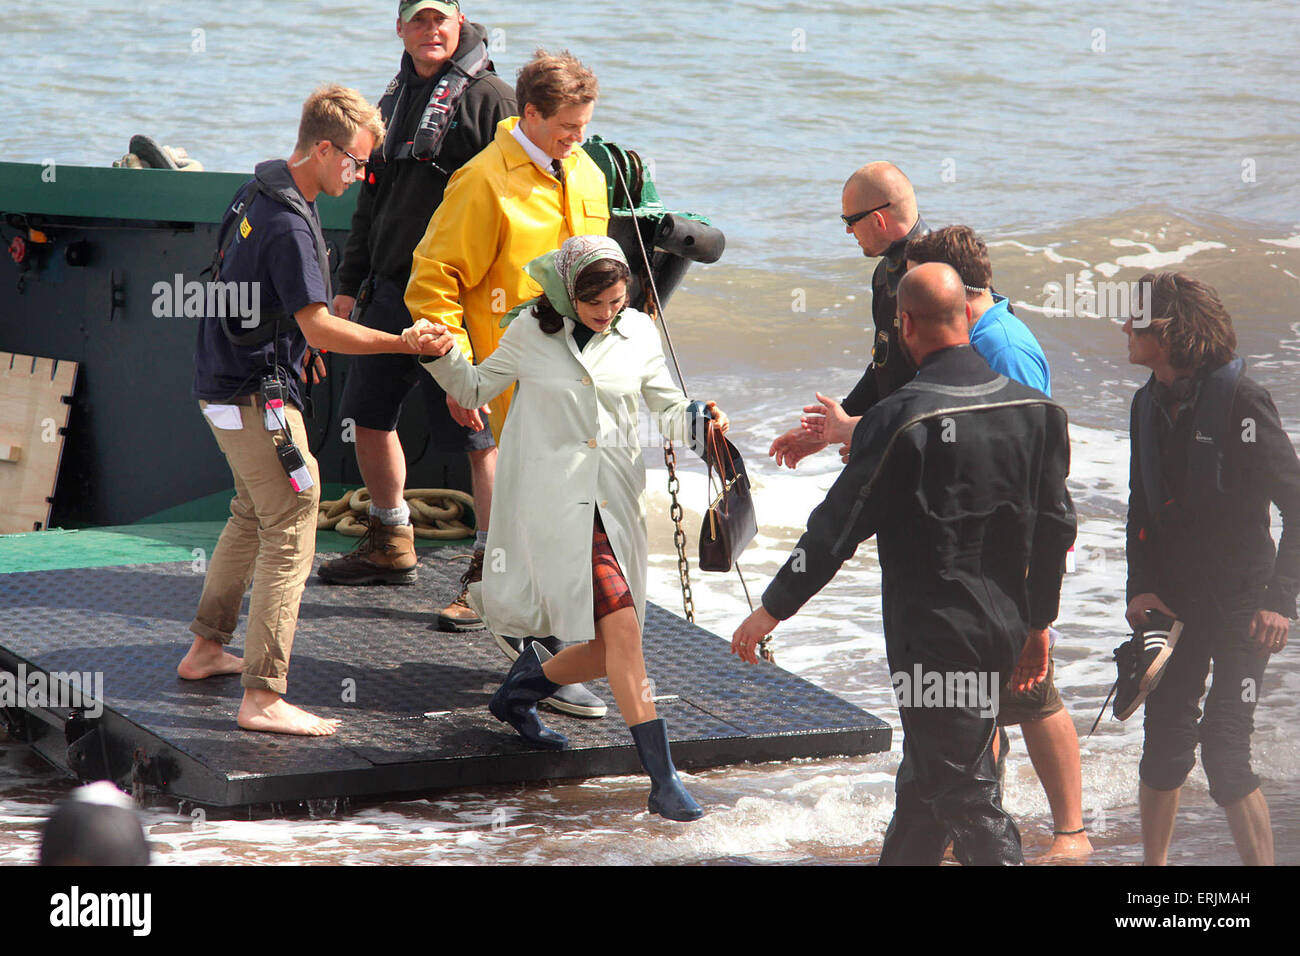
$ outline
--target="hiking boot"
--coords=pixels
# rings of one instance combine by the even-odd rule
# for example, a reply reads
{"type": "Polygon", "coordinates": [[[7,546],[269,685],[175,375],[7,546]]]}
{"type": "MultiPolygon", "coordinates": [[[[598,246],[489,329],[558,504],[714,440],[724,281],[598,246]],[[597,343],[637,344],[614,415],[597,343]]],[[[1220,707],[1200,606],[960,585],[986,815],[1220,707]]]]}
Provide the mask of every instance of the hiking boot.
{"type": "Polygon", "coordinates": [[[1131,716],[1157,686],[1182,631],[1182,623],[1158,612],[1149,612],[1149,627],[1134,634],[1130,640],[1116,648],[1114,657],[1118,670],[1113,709],[1114,716],[1121,721],[1131,716]]]}
{"type": "Polygon", "coordinates": [[[376,516],[364,515],[358,520],[367,525],[367,530],[355,549],[348,555],[323,563],[318,570],[318,577],[329,585],[361,585],[380,584],[409,585],[417,582],[417,557],[414,544],[414,527],[409,524],[394,526],[384,525],[376,516]]]}
{"type": "Polygon", "coordinates": [[[461,588],[457,598],[437,615],[437,625],[440,631],[457,632],[484,629],[484,624],[477,612],[470,606],[468,591],[469,585],[482,581],[482,571],[485,551],[475,550],[472,555],[469,569],[465,572],[460,581],[461,588]]]}

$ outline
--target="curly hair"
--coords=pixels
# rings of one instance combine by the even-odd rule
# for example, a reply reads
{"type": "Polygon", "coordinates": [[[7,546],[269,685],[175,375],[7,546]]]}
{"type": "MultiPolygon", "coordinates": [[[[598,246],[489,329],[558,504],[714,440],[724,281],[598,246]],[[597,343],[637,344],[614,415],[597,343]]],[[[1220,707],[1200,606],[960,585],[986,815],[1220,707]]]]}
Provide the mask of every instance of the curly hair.
{"type": "MultiPolygon", "coordinates": [[[[630,271],[626,265],[614,259],[602,259],[590,264],[579,273],[575,288],[575,299],[579,301],[590,302],[620,281],[627,282],[630,278],[630,271]]],[[[563,329],[563,317],[543,293],[534,308],[541,330],[547,334],[553,334],[563,329]]]]}
{"type": "Polygon", "coordinates": [[[1151,317],[1149,328],[1135,330],[1140,334],[1155,334],[1162,346],[1169,347],[1170,363],[1177,369],[1197,371],[1218,368],[1233,358],[1238,343],[1230,316],[1213,287],[1183,273],[1146,273],[1138,283],[1133,312],[1151,317]]]}
{"type": "Polygon", "coordinates": [[[931,262],[940,262],[951,266],[960,276],[963,284],[969,289],[988,289],[992,280],[992,270],[986,243],[968,226],[954,224],[911,240],[907,243],[905,255],[907,260],[920,264],[931,262]]]}

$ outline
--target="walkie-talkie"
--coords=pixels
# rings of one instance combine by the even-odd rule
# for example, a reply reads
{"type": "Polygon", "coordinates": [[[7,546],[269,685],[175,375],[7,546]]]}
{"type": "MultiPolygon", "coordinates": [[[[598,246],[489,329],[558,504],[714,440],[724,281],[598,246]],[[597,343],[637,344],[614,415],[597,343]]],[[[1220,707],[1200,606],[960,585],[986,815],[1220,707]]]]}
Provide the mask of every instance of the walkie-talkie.
{"type": "Polygon", "coordinates": [[[301,454],[292,441],[277,446],[277,453],[282,467],[288,476],[291,486],[296,493],[308,490],[313,487],[314,482],[301,454]]]}
{"type": "Polygon", "coordinates": [[[301,454],[292,440],[285,415],[285,386],[277,371],[261,378],[261,393],[263,398],[266,429],[272,432],[281,431],[284,436],[284,442],[276,447],[277,455],[294,491],[299,493],[313,488],[314,482],[301,454]]]}
{"type": "Polygon", "coordinates": [[[278,372],[263,376],[261,380],[260,389],[264,404],[265,426],[267,430],[273,432],[282,430],[287,432],[288,427],[284,411],[286,390],[284,384],[279,377],[278,372]]]}

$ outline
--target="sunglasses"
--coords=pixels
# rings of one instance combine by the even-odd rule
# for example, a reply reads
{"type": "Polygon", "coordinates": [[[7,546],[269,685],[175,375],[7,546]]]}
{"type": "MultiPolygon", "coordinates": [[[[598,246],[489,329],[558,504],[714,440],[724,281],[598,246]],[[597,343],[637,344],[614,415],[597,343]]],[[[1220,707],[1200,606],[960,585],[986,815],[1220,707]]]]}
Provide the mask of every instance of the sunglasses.
{"type": "Polygon", "coordinates": [[[872,213],[882,210],[891,206],[893,202],[889,202],[865,211],[846,216],[842,214],[840,217],[845,226],[851,228],[863,219],[872,213]]]}
{"type": "Polygon", "coordinates": [[[333,141],[329,141],[332,146],[337,149],[350,159],[355,165],[358,171],[364,170],[368,164],[368,160],[356,157],[333,141]]]}

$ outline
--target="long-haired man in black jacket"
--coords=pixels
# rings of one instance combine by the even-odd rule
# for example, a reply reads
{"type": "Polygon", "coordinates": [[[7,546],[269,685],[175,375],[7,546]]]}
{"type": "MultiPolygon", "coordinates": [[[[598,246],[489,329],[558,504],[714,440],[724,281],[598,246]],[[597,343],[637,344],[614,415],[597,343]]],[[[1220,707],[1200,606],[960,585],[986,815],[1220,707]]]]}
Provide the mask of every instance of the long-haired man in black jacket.
{"type": "Polygon", "coordinates": [[[1145,701],[1145,739],[1140,768],[1140,804],[1146,864],[1166,864],[1181,787],[1193,765],[1198,742],[1212,798],[1225,809],[1242,862],[1267,866],[1274,861],[1269,810],[1251,766],[1250,743],[1254,711],[1268,657],[1284,649],[1300,585],[1300,464],[1268,391],[1244,375],[1231,320],[1213,288],[1182,273],[1147,274],[1139,283],[1139,308],[1125,325],[1130,363],[1149,367],[1153,375],[1134,398],[1131,423],[1130,495],[1127,534],[1129,624],[1141,631],[1151,610],[1180,619],[1185,626],[1159,681],[1145,701]],[[1270,534],[1270,502],[1278,505],[1285,523],[1279,548],[1270,534]],[[1202,714],[1199,705],[1212,661],[1214,678],[1202,714]]]}

